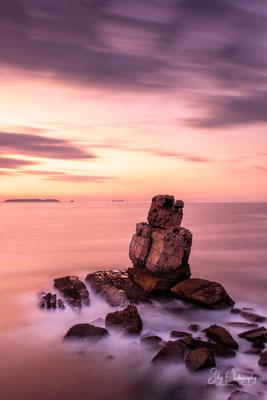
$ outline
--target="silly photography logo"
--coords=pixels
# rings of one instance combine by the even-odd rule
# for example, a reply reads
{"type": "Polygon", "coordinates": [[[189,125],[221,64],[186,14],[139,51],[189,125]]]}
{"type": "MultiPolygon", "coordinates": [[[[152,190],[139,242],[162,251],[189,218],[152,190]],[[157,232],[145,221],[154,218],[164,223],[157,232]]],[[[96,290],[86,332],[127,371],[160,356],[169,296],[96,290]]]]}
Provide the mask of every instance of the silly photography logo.
{"type": "Polygon", "coordinates": [[[236,373],[235,368],[233,367],[229,367],[224,374],[222,374],[216,369],[218,368],[212,368],[210,371],[211,377],[209,378],[207,383],[210,385],[223,386],[233,386],[237,384],[244,386],[251,386],[256,384],[257,382],[257,376],[252,373],[249,375],[243,375],[236,373]]]}

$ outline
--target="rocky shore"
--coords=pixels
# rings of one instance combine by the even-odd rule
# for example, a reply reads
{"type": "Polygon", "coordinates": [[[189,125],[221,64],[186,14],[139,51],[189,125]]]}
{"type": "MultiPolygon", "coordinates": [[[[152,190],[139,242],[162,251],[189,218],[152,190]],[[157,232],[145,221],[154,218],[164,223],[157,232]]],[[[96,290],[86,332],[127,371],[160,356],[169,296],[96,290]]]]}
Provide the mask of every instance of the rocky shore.
{"type": "MultiPolygon", "coordinates": [[[[189,260],[192,243],[192,232],[181,226],[184,204],[182,200],[175,200],[173,196],[159,195],[153,198],[146,222],[137,223],[129,248],[129,256],[133,266],[127,269],[119,270],[99,271],[87,274],[85,284],[76,276],[68,276],[55,279],[54,286],[58,293],[43,293],[39,295],[39,308],[52,309],[70,307],[79,311],[84,307],[91,307],[89,293],[86,283],[92,292],[102,297],[115,310],[106,315],[103,327],[96,326],[92,323],[83,323],[72,326],[65,335],[64,341],[84,341],[92,343],[102,340],[107,340],[110,335],[116,334],[138,338],[142,347],[151,351],[151,364],[158,365],[183,364],[190,373],[215,367],[217,358],[228,358],[235,357],[242,341],[247,341],[251,346],[245,353],[258,358],[258,364],[264,371],[267,366],[267,351],[264,351],[267,340],[267,329],[257,324],[265,322],[265,317],[257,314],[252,310],[233,308],[235,303],[220,283],[203,279],[191,277],[189,260]],[[178,299],[196,308],[214,310],[225,309],[234,316],[242,317],[245,322],[233,321],[227,327],[214,324],[212,320],[204,329],[195,324],[184,326],[184,331],[170,331],[170,340],[164,341],[161,337],[153,335],[142,335],[143,323],[138,309],[140,305],[164,301],[164,298],[174,302],[178,299]],[[244,332],[239,333],[238,338],[234,338],[230,331],[232,327],[245,328],[244,332]],[[199,330],[208,339],[203,341],[199,335],[199,330]]],[[[240,390],[233,390],[228,399],[242,400],[246,398],[256,398],[240,390]]]]}

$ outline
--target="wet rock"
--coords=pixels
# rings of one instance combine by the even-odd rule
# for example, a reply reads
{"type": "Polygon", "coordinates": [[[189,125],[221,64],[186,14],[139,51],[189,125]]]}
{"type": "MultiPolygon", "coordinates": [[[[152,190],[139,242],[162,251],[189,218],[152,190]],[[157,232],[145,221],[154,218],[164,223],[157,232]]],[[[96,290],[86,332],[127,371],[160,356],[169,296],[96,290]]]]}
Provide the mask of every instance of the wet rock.
{"type": "Polygon", "coordinates": [[[266,351],[262,353],[259,360],[258,364],[263,367],[267,367],[267,351],[266,351]]]}
{"type": "Polygon", "coordinates": [[[200,349],[193,350],[187,355],[185,360],[185,364],[188,370],[192,372],[203,369],[210,368],[214,367],[216,364],[213,355],[205,348],[198,348],[200,349]]]}
{"type": "Polygon", "coordinates": [[[89,293],[84,283],[76,276],[65,276],[67,277],[58,278],[54,280],[54,285],[64,297],[66,301],[70,306],[75,307],[81,308],[83,306],[89,306],[89,293]]]}
{"type": "Polygon", "coordinates": [[[57,298],[56,294],[41,292],[39,295],[39,307],[42,308],[51,309],[56,309],[57,307],[61,309],[64,309],[65,307],[63,301],[60,299],[57,300],[57,298]]]}
{"type": "Polygon", "coordinates": [[[116,330],[122,333],[127,334],[139,334],[142,329],[142,321],[137,310],[136,306],[128,305],[128,307],[121,311],[117,311],[112,313],[107,314],[105,322],[106,328],[112,330],[116,330]]]}
{"type": "Polygon", "coordinates": [[[157,350],[163,345],[163,341],[161,337],[157,336],[148,336],[141,338],[140,342],[142,346],[148,349],[157,350]]]}
{"type": "Polygon", "coordinates": [[[263,339],[259,338],[255,340],[252,344],[252,348],[260,349],[264,349],[265,348],[265,344],[263,339]]]}
{"type": "Polygon", "coordinates": [[[84,324],[77,324],[71,327],[68,331],[64,338],[64,340],[86,340],[95,342],[109,335],[109,333],[105,328],[97,327],[93,325],[86,323],[82,323],[84,324]]]}
{"type": "Polygon", "coordinates": [[[229,396],[228,400],[249,400],[258,399],[253,395],[249,394],[249,393],[238,390],[234,392],[229,396]]]}
{"type": "Polygon", "coordinates": [[[127,269],[121,270],[98,271],[87,275],[86,279],[90,284],[92,288],[96,293],[100,293],[108,303],[112,306],[126,306],[130,303],[134,303],[145,302],[149,301],[147,296],[144,292],[131,278],[127,269]]]}
{"type": "Polygon", "coordinates": [[[170,290],[174,296],[181,300],[185,301],[207,308],[215,309],[227,306],[233,306],[234,302],[229,296],[221,284],[214,282],[202,279],[196,278],[192,278],[179,283],[170,290]]]}
{"type": "Polygon", "coordinates": [[[238,335],[241,338],[243,338],[251,342],[258,340],[256,339],[261,339],[267,342],[267,331],[265,327],[260,327],[247,331],[243,332],[238,335]]]}
{"type": "Polygon", "coordinates": [[[236,355],[235,351],[229,348],[216,343],[207,342],[202,340],[198,340],[191,337],[192,336],[188,336],[185,338],[178,340],[187,346],[190,350],[193,350],[204,347],[205,348],[213,355],[214,355],[225,358],[237,356],[236,355]]]}
{"type": "Polygon", "coordinates": [[[191,336],[191,333],[187,333],[187,332],[173,330],[172,332],[171,330],[170,337],[173,338],[180,338],[188,336],[191,336]]]}
{"type": "Polygon", "coordinates": [[[241,313],[241,309],[237,308],[233,308],[230,312],[234,314],[240,314],[241,313]]]}
{"type": "Polygon", "coordinates": [[[262,353],[261,349],[257,348],[252,348],[250,349],[249,349],[243,352],[243,354],[253,355],[257,355],[262,353]]]}
{"type": "Polygon", "coordinates": [[[149,294],[169,294],[170,288],[179,282],[190,277],[190,268],[188,263],[192,242],[192,235],[190,231],[180,226],[182,218],[183,202],[179,200],[175,202],[173,196],[164,195],[160,195],[153,198],[150,210],[148,216],[148,224],[143,222],[136,225],[136,231],[130,244],[129,255],[134,267],[131,272],[133,280],[149,294]]]}
{"type": "Polygon", "coordinates": [[[261,322],[265,321],[265,317],[262,316],[254,313],[245,311],[241,311],[241,316],[244,318],[253,322],[261,322]]]}
{"type": "Polygon", "coordinates": [[[177,340],[178,341],[168,341],[159,351],[152,360],[152,363],[156,364],[159,363],[179,363],[183,362],[186,349],[186,347],[181,341],[177,340]]]}
{"type": "Polygon", "coordinates": [[[259,325],[254,323],[238,322],[228,322],[227,325],[232,327],[241,328],[257,328],[258,326],[259,325]]]}
{"type": "Polygon", "coordinates": [[[196,332],[200,330],[201,329],[200,325],[196,324],[191,324],[189,327],[190,330],[194,332],[196,332]]]}
{"type": "Polygon", "coordinates": [[[205,331],[206,336],[211,339],[215,342],[224,346],[234,349],[238,349],[239,347],[237,343],[229,332],[224,328],[215,324],[213,325],[212,325],[208,328],[205,331]]]}

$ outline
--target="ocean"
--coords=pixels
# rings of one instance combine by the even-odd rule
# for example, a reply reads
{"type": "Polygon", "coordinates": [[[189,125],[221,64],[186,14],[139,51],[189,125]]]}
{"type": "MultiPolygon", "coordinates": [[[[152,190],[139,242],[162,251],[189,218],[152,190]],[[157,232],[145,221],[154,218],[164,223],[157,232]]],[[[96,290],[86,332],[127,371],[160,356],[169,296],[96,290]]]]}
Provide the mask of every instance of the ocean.
{"type": "MultiPolygon", "coordinates": [[[[103,269],[126,268],[131,266],[128,254],[130,241],[137,222],[145,221],[150,204],[125,202],[73,203],[0,203],[1,222],[0,229],[1,246],[0,257],[0,352],[0,374],[1,396],[4,400],[120,400],[124,399],[135,400],[188,400],[195,399],[202,392],[205,399],[227,399],[232,389],[217,386],[209,387],[207,371],[191,376],[183,366],[156,368],[150,364],[153,354],[141,349],[137,338],[131,339],[115,336],[103,343],[91,345],[62,343],[62,338],[71,326],[79,322],[91,322],[98,318],[102,318],[113,309],[89,289],[92,304],[80,312],[69,309],[52,311],[38,309],[37,293],[43,291],[53,291],[53,278],[69,275],[78,275],[83,281],[89,272],[103,269]]],[[[183,225],[194,233],[190,261],[192,277],[200,277],[220,282],[236,302],[236,307],[246,307],[255,309],[257,313],[267,316],[267,282],[266,266],[267,244],[267,203],[234,203],[206,204],[185,204],[183,225]]],[[[178,301],[170,303],[164,301],[138,307],[144,323],[143,333],[157,334],[168,341],[171,329],[186,330],[191,323],[199,323],[203,329],[212,321],[222,324],[243,319],[224,310],[210,311],[195,308],[178,301]]],[[[262,371],[257,364],[258,356],[241,354],[249,345],[244,340],[237,357],[218,361],[218,369],[222,370],[232,365],[245,373],[249,373],[248,366],[258,375],[258,384],[247,387],[246,391],[253,394],[267,390],[262,371]]],[[[235,338],[240,330],[232,328],[231,332],[235,338]]]]}

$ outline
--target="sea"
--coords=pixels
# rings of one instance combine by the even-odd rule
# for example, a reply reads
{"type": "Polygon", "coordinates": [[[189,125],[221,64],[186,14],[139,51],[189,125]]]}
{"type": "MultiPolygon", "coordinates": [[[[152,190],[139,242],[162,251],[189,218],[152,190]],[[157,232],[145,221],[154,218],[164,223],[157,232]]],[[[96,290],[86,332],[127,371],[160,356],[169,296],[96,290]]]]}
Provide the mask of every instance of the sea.
{"type": "MultiPolygon", "coordinates": [[[[96,321],[101,327],[107,313],[115,310],[89,288],[91,305],[78,312],[68,307],[64,310],[43,310],[38,307],[38,293],[42,291],[54,291],[53,279],[68,275],[76,275],[84,281],[87,274],[94,271],[127,268],[131,266],[129,255],[129,244],[137,222],[145,221],[150,203],[116,202],[61,202],[57,203],[0,203],[0,374],[1,399],[6,400],[178,400],[208,399],[225,400],[236,390],[241,390],[267,400],[267,371],[258,365],[259,356],[243,354],[250,346],[249,342],[239,339],[240,348],[236,357],[216,360],[216,371],[207,370],[193,374],[188,372],[183,364],[156,366],[150,363],[156,352],[142,348],[138,337],[126,338],[115,334],[97,344],[83,343],[67,343],[62,340],[68,329],[76,323],[96,321]],[[234,379],[240,384],[242,377],[249,378],[241,388],[219,379],[230,367],[234,379]]],[[[193,244],[189,262],[192,276],[220,282],[235,301],[235,306],[248,308],[267,317],[267,203],[189,203],[185,205],[182,225],[193,232],[193,244]]],[[[227,327],[235,339],[243,329],[227,326],[229,322],[246,322],[239,314],[232,314],[227,310],[204,310],[177,300],[163,300],[137,306],[143,322],[143,335],[158,335],[164,340],[170,340],[170,330],[188,331],[191,323],[200,325],[201,329],[193,335],[205,339],[205,333],[201,331],[213,323],[227,327]]]]}

